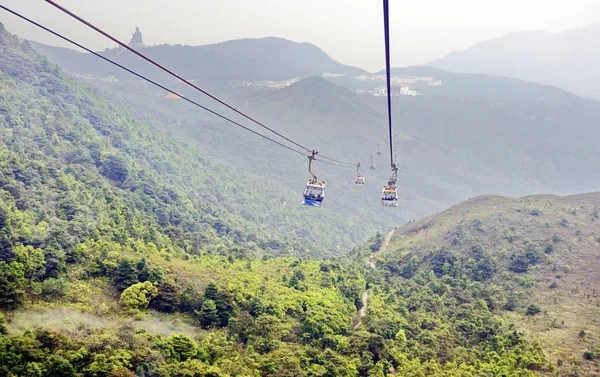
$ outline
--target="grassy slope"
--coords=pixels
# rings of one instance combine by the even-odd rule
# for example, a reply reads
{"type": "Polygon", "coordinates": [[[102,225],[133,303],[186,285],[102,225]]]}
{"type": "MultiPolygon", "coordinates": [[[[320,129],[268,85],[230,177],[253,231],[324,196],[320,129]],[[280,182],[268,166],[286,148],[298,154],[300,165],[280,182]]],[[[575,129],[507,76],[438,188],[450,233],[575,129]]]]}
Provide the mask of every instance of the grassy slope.
{"type": "Polygon", "coordinates": [[[600,347],[600,288],[600,222],[598,215],[597,204],[600,200],[600,192],[564,197],[542,195],[514,199],[496,196],[483,196],[472,199],[440,213],[398,228],[394,233],[390,245],[382,258],[394,254],[415,256],[421,263],[420,268],[424,270],[431,269],[434,256],[442,249],[466,258],[473,258],[472,245],[481,245],[486,252],[490,252],[495,262],[495,271],[492,278],[484,282],[490,288],[503,290],[505,300],[513,293],[523,292],[524,296],[517,309],[503,312],[518,328],[534,338],[538,338],[549,357],[564,372],[571,372],[579,368],[587,375],[598,375],[600,368],[597,362],[582,360],[583,351],[600,347]],[[516,255],[529,248],[536,248],[541,257],[540,262],[529,267],[527,272],[517,273],[510,270],[510,264],[516,255]],[[528,303],[535,303],[543,310],[536,316],[524,315],[528,303]],[[583,328],[587,336],[581,339],[578,334],[583,328]],[[547,248],[552,244],[552,252],[547,248]]]}

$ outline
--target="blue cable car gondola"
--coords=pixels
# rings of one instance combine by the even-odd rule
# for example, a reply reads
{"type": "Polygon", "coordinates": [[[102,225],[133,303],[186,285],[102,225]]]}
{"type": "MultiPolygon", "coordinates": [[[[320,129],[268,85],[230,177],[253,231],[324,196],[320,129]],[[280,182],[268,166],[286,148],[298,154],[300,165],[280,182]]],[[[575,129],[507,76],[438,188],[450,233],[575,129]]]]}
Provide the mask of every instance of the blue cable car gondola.
{"type": "Polygon", "coordinates": [[[312,166],[312,162],[318,152],[313,149],[312,156],[307,157],[309,158],[309,165],[308,170],[310,175],[312,176],[307,183],[303,194],[304,198],[303,204],[306,206],[310,206],[321,207],[323,201],[325,197],[325,190],[326,186],[324,181],[318,181],[317,177],[311,170],[312,166]]]}

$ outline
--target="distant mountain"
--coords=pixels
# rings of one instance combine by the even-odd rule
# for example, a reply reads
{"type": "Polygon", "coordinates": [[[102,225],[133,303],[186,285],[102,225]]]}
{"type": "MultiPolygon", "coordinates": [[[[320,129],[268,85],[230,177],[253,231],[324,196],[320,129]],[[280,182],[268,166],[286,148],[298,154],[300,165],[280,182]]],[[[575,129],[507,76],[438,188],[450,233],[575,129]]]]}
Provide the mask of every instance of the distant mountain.
{"type": "MultiPolygon", "coordinates": [[[[144,53],[188,79],[208,78],[212,79],[263,80],[278,80],[322,74],[328,72],[356,75],[366,73],[362,69],[344,65],[334,60],[318,47],[309,43],[298,43],[280,38],[271,37],[267,38],[234,40],[216,44],[201,46],[163,45],[144,48],[144,53]]],[[[68,73],[124,76],[123,73],[86,53],[31,42],[34,48],[65,69],[68,73]]],[[[129,67],[144,72],[154,72],[154,68],[150,69],[149,64],[127,51],[120,49],[109,49],[102,52],[105,56],[115,59],[129,67]]]]}
{"type": "MultiPolygon", "coordinates": [[[[231,103],[282,133],[341,160],[362,163],[362,172],[367,174],[367,186],[359,192],[346,186],[355,173],[353,168],[342,169],[318,163],[314,171],[329,183],[328,210],[345,217],[350,216],[390,224],[427,215],[472,196],[488,193],[517,196],[543,192],[563,194],[592,191],[597,188],[600,175],[600,155],[594,142],[600,137],[596,124],[600,116],[600,104],[552,87],[504,77],[476,74],[457,74],[431,67],[394,68],[392,74],[402,76],[426,76],[441,80],[441,86],[412,85],[422,96],[393,98],[396,155],[400,168],[399,186],[404,210],[381,212],[377,198],[389,173],[385,96],[358,95],[351,90],[366,85],[384,85],[373,81],[362,81],[348,76],[326,80],[318,77],[308,77],[281,89],[232,87],[227,79],[234,76],[221,66],[223,73],[202,79],[203,86],[210,85],[231,103]],[[372,173],[366,170],[372,154],[379,169],[372,173]],[[378,143],[384,155],[376,156],[378,143]]],[[[114,99],[131,107],[132,113],[159,119],[166,125],[178,125],[170,130],[187,141],[213,153],[223,161],[299,192],[307,174],[305,163],[300,161],[292,169],[285,162],[285,153],[250,142],[246,136],[192,106],[164,100],[164,94],[132,81],[115,83],[95,81],[114,99]]],[[[190,88],[177,87],[183,94],[197,96],[190,88]]]]}
{"type": "Polygon", "coordinates": [[[600,295],[597,289],[600,278],[600,260],[597,254],[600,228],[599,208],[600,192],[563,197],[540,195],[517,199],[494,196],[483,196],[471,199],[435,215],[401,226],[389,235],[371,259],[382,280],[397,281],[398,286],[404,287],[416,280],[449,298],[455,297],[457,286],[471,286],[471,293],[460,297],[460,306],[472,312],[472,304],[483,305],[488,310],[507,319],[517,331],[526,333],[530,339],[539,339],[549,367],[540,367],[539,375],[569,375],[571,370],[578,370],[581,375],[598,376],[600,367],[594,360],[599,344],[600,323],[596,320],[600,295]]]}
{"type": "Polygon", "coordinates": [[[459,73],[479,73],[499,75],[556,86],[588,98],[600,99],[600,25],[555,34],[542,31],[533,31],[507,34],[502,37],[482,42],[463,51],[453,52],[441,59],[430,62],[431,66],[459,73]]]}
{"type": "MultiPolygon", "coordinates": [[[[412,67],[392,70],[395,76],[430,76],[442,81],[443,85],[414,87],[424,95],[415,97],[394,97],[393,110],[395,141],[400,169],[399,185],[403,191],[405,212],[426,213],[446,203],[455,203],[468,197],[489,192],[506,195],[520,195],[543,192],[568,193],[591,191],[597,187],[600,175],[600,155],[593,144],[600,134],[596,126],[600,113],[600,104],[552,87],[502,77],[473,74],[456,74],[429,67],[412,67]]],[[[376,171],[382,181],[389,172],[385,97],[360,96],[320,78],[308,78],[290,86],[249,101],[248,107],[273,124],[289,128],[300,135],[312,135],[316,142],[343,155],[358,154],[362,161],[369,161],[370,155],[375,153],[378,142],[382,145],[384,156],[374,158],[381,170],[376,171]]]]}

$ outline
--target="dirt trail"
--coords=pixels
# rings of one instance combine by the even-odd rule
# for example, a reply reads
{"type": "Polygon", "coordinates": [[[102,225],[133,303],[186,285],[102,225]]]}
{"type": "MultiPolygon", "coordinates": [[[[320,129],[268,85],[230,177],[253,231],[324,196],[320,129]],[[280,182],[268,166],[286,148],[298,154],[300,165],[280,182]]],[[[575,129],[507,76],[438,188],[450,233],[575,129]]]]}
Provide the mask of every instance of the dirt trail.
{"type": "MultiPolygon", "coordinates": [[[[368,257],[366,261],[373,270],[377,269],[375,261],[376,257],[386,250],[390,243],[395,230],[393,230],[386,235],[386,236],[379,251],[372,255],[368,257]]],[[[355,330],[359,327],[362,322],[362,318],[365,316],[368,302],[368,298],[369,292],[367,290],[363,292],[362,301],[363,305],[361,309],[357,311],[357,313],[354,322],[353,330],[355,330]]]]}
{"type": "Polygon", "coordinates": [[[355,325],[353,326],[353,330],[355,330],[360,326],[362,322],[362,318],[365,316],[368,302],[368,291],[364,291],[362,297],[362,302],[363,306],[362,307],[357,313],[355,320],[355,325]]]}
{"type": "Polygon", "coordinates": [[[390,243],[392,238],[395,231],[396,230],[393,230],[387,234],[379,250],[375,253],[367,258],[368,265],[373,269],[377,268],[376,267],[375,259],[387,249],[390,243]]]}

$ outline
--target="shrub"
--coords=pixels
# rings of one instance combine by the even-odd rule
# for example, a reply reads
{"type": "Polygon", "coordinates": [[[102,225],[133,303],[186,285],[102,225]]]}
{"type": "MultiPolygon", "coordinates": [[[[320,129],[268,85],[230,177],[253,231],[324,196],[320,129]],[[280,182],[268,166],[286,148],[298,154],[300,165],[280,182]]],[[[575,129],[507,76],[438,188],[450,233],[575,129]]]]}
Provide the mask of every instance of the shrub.
{"type": "Polygon", "coordinates": [[[528,306],[525,314],[528,316],[533,316],[541,312],[541,308],[538,306],[534,304],[532,304],[528,306]]]}
{"type": "Polygon", "coordinates": [[[68,284],[65,280],[61,279],[50,278],[42,281],[42,289],[41,293],[45,299],[56,299],[62,297],[65,293],[68,284]]]}
{"type": "Polygon", "coordinates": [[[586,350],[583,355],[585,360],[590,360],[590,361],[595,359],[596,355],[593,351],[587,350],[586,350]]]}
{"type": "Polygon", "coordinates": [[[67,360],[60,356],[50,355],[46,360],[44,364],[48,376],[65,377],[70,377],[75,375],[75,370],[71,364],[67,360]]]}
{"type": "Polygon", "coordinates": [[[525,254],[521,253],[520,253],[516,255],[515,255],[509,265],[509,270],[518,273],[522,273],[527,272],[529,268],[530,262],[529,258],[527,258],[525,254]]]}
{"type": "Polygon", "coordinates": [[[158,289],[150,282],[146,282],[142,283],[136,283],[124,290],[120,297],[120,303],[124,308],[129,310],[144,309],[148,306],[152,298],[156,297],[158,293],[158,289]]]}

